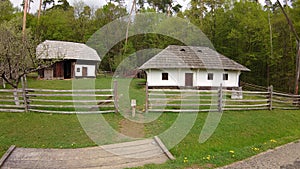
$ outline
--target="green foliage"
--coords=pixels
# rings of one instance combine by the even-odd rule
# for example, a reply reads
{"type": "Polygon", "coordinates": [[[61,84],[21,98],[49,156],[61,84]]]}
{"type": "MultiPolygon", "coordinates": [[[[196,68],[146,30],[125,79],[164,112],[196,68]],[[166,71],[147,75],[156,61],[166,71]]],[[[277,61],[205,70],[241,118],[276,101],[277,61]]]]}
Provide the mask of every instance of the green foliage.
{"type": "Polygon", "coordinates": [[[0,24],[5,21],[6,21],[10,20],[13,16],[14,9],[12,3],[8,0],[1,0],[0,3],[0,24]]]}
{"type": "MultiPolygon", "coordinates": [[[[171,0],[160,1],[154,0],[138,0],[136,13],[152,12],[165,13],[171,17],[176,15],[182,18],[187,18],[192,23],[199,27],[209,38],[212,42],[216,50],[228,57],[250,68],[252,72],[246,73],[242,73],[241,79],[247,82],[265,86],[272,84],[276,90],[281,90],[287,92],[292,92],[294,87],[296,48],[295,38],[291,31],[283,14],[277,4],[273,4],[270,8],[264,7],[256,1],[216,0],[191,0],[190,8],[182,12],[180,6],[181,5],[171,0]],[[270,37],[270,26],[272,33],[272,37],[270,37]],[[269,40],[272,39],[272,46],[269,40]]],[[[27,22],[27,27],[31,29],[35,35],[34,38],[40,41],[48,40],[58,40],[71,41],[85,43],[98,30],[109,23],[122,17],[128,14],[127,10],[122,0],[114,0],[97,9],[91,7],[80,1],[71,6],[67,0],[62,0],[58,2],[51,0],[43,0],[43,10],[39,22],[35,15],[28,15],[27,22]]],[[[131,55],[140,50],[152,48],[157,48],[162,49],[171,44],[183,44],[175,39],[161,35],[153,34],[144,34],[129,37],[127,45],[125,47],[125,41],[118,42],[104,57],[101,54],[102,60],[100,68],[109,71],[114,71],[121,61],[131,55]]],[[[158,30],[167,32],[178,30],[176,36],[180,36],[183,30],[187,29],[184,24],[179,24],[175,27],[170,27],[168,23],[159,23],[155,29],[148,26],[147,20],[137,17],[130,23],[134,27],[147,29],[152,30],[158,30]]],[[[21,15],[12,6],[9,0],[4,0],[0,2],[0,24],[21,15]]],[[[300,29],[300,0],[291,1],[292,6],[284,6],[295,27],[299,35],[300,29]]],[[[123,28],[114,28],[116,34],[120,35],[126,32],[123,28]]],[[[191,42],[195,37],[185,37],[191,42]]],[[[122,20],[126,25],[128,20],[122,20]]],[[[95,46],[95,48],[103,48],[100,46],[95,46]]]]}

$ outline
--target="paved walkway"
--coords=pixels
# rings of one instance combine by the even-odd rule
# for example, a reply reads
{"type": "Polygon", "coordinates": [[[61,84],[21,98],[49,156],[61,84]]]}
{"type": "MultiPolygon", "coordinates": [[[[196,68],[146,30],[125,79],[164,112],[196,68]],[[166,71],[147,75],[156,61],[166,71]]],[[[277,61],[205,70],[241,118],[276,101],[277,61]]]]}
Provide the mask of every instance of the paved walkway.
{"type": "Polygon", "coordinates": [[[295,142],[287,144],[257,155],[243,161],[237,162],[227,166],[219,168],[220,169],[300,169],[300,140],[295,142]]]}
{"type": "Polygon", "coordinates": [[[158,164],[166,162],[169,158],[164,151],[164,149],[156,139],[149,139],[137,141],[115,144],[89,148],[69,149],[46,149],[24,148],[12,148],[10,153],[7,153],[8,156],[4,159],[1,167],[1,161],[0,164],[0,168],[7,169],[67,169],[74,169],[78,168],[85,169],[113,169],[142,166],[153,163],[158,164]]]}

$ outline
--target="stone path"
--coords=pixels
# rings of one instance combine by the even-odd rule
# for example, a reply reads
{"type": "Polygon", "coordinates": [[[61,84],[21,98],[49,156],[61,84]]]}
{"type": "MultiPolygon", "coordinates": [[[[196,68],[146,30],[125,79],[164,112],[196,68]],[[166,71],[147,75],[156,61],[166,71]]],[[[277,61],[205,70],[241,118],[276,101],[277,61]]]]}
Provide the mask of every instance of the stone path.
{"type": "Polygon", "coordinates": [[[237,162],[230,165],[219,168],[220,169],[300,169],[300,140],[295,142],[287,144],[257,155],[243,161],[237,162]]]}
{"type": "Polygon", "coordinates": [[[70,149],[46,149],[24,148],[12,148],[11,152],[7,154],[2,157],[2,164],[0,163],[1,169],[40,169],[80,169],[113,169],[142,166],[153,163],[158,164],[166,162],[169,158],[164,151],[164,146],[155,139],[149,139],[130,142],[88,148],[70,149]],[[5,158],[6,155],[9,155],[5,158]]]}

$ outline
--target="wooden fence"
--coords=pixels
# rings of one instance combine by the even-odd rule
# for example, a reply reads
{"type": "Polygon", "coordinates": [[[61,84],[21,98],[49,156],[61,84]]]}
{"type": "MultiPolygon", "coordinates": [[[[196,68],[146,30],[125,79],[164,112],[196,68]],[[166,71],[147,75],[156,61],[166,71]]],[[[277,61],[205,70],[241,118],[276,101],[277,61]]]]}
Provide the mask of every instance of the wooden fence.
{"type": "Polygon", "coordinates": [[[103,89],[81,90],[61,90],[39,89],[31,89],[27,88],[15,90],[13,89],[0,89],[0,112],[25,112],[29,111],[34,112],[49,113],[72,114],[76,113],[78,114],[105,113],[116,112],[118,108],[117,89],[116,82],[114,88],[115,89],[103,89]]]}
{"type": "Polygon", "coordinates": [[[299,109],[300,95],[282,94],[284,93],[273,92],[273,88],[274,87],[270,86],[267,91],[252,91],[232,90],[228,90],[221,87],[217,89],[209,90],[179,89],[146,89],[146,111],[151,112],[201,112],[214,111],[219,112],[229,110],[261,110],[284,109],[299,109]]]}
{"type": "MultiPolygon", "coordinates": [[[[219,88],[210,90],[178,89],[150,89],[146,88],[146,112],[203,112],[214,111],[219,112],[229,110],[261,110],[284,109],[300,109],[300,95],[284,94],[285,93],[274,92],[272,87],[269,87],[267,91],[252,91],[230,90],[220,87],[219,88]]],[[[70,114],[77,113],[104,113],[117,112],[118,108],[118,97],[117,84],[116,82],[113,89],[74,90],[61,90],[39,89],[31,89],[27,88],[17,89],[0,89],[0,112],[25,112],[29,111],[33,112],[52,113],[70,114]]]]}
{"type": "Polygon", "coordinates": [[[0,89],[0,112],[23,112],[27,111],[25,109],[26,107],[24,93],[22,89],[0,89]]]}

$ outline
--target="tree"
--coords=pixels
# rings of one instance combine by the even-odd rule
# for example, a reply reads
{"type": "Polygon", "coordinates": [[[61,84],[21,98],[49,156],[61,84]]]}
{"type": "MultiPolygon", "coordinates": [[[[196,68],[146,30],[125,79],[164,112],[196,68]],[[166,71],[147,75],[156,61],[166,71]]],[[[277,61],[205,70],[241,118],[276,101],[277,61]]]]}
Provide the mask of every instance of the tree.
{"type": "Polygon", "coordinates": [[[25,39],[22,34],[21,23],[22,17],[17,17],[0,25],[0,76],[4,81],[15,89],[14,96],[16,104],[19,104],[17,95],[16,91],[22,78],[26,75],[32,72],[35,72],[43,68],[50,66],[54,62],[46,62],[39,60],[35,53],[35,49],[37,44],[33,38],[31,32],[27,30],[25,39]]]}
{"type": "Polygon", "coordinates": [[[12,19],[14,11],[14,9],[12,3],[8,0],[1,0],[0,3],[0,24],[5,21],[10,21],[8,20],[12,19]]]}

